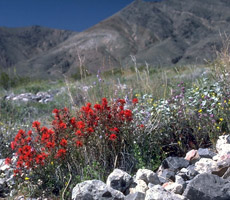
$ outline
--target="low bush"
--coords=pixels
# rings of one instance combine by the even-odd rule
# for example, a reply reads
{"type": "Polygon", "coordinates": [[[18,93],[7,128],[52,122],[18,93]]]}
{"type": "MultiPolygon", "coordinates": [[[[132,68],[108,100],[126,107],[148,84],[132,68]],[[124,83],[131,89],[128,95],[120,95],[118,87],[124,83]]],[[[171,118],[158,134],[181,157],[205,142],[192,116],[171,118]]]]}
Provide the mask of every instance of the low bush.
{"type": "MultiPolygon", "coordinates": [[[[87,178],[99,178],[103,180],[112,170],[117,167],[130,172],[134,170],[136,161],[135,154],[133,146],[135,138],[134,132],[132,108],[138,103],[136,98],[132,104],[128,105],[124,99],[119,99],[110,103],[104,97],[101,104],[96,104],[92,107],[89,102],[79,110],[74,118],[66,107],[60,110],[56,109],[53,110],[54,118],[52,122],[52,128],[42,127],[39,121],[34,121],[32,126],[33,130],[27,131],[20,129],[11,145],[12,150],[16,152],[16,161],[12,161],[12,165],[15,175],[20,183],[29,182],[31,195],[41,195],[37,191],[45,191],[46,195],[52,193],[57,194],[61,191],[65,191],[64,187],[68,187],[73,176],[77,179],[74,183],[81,181],[87,178]],[[129,108],[124,108],[129,105],[129,108]]],[[[5,162],[11,163],[9,157],[5,162]]]]}

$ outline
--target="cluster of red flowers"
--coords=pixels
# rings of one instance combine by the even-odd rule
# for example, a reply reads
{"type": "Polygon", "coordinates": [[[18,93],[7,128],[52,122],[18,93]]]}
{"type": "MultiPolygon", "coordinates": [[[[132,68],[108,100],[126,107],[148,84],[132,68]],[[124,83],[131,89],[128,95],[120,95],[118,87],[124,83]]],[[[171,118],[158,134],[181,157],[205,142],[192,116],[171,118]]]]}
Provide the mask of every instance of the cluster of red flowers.
{"type": "MultiPolygon", "coordinates": [[[[19,130],[14,140],[11,144],[11,148],[16,152],[17,157],[15,173],[21,172],[24,169],[32,169],[45,165],[47,160],[58,159],[65,159],[68,152],[68,149],[74,146],[78,149],[87,143],[90,137],[102,137],[113,143],[120,140],[122,136],[123,129],[129,125],[133,118],[131,110],[125,108],[126,101],[123,99],[119,99],[109,105],[106,98],[102,98],[101,104],[96,104],[92,107],[90,103],[88,103],[79,110],[76,117],[71,117],[68,109],[66,108],[60,110],[56,109],[53,110],[54,118],[52,125],[52,129],[40,126],[40,122],[36,121],[33,122],[32,127],[35,131],[28,131],[27,133],[23,130],[19,130]]],[[[133,104],[139,103],[137,99],[133,99],[133,104]]],[[[11,160],[7,158],[5,163],[10,164],[11,160]]]]}

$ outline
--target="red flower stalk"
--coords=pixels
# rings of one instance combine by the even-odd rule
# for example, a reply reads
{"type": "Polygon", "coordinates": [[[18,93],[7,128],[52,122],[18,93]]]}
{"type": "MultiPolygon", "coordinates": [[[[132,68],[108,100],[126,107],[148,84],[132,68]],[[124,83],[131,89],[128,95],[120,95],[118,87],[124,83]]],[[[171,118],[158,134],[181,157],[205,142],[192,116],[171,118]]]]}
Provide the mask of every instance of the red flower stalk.
{"type": "Polygon", "coordinates": [[[64,149],[59,149],[55,157],[56,158],[64,158],[66,154],[66,150],[64,149]]]}
{"type": "Polygon", "coordinates": [[[11,158],[6,158],[5,160],[5,164],[8,165],[12,164],[11,163],[11,158]]]}
{"type": "Polygon", "coordinates": [[[32,127],[38,130],[39,128],[40,130],[40,122],[36,121],[35,120],[32,124],[32,127]]]}
{"type": "Polygon", "coordinates": [[[109,138],[109,140],[114,141],[117,139],[117,135],[115,134],[111,134],[109,138]]]}
{"type": "Polygon", "coordinates": [[[60,143],[61,146],[66,147],[67,143],[67,140],[63,138],[60,143]]]}
{"type": "Polygon", "coordinates": [[[135,97],[132,101],[133,104],[137,104],[138,103],[138,99],[136,98],[135,97]]]}
{"type": "Polygon", "coordinates": [[[82,147],[83,145],[84,144],[80,141],[76,141],[76,146],[78,147],[82,147]]]}

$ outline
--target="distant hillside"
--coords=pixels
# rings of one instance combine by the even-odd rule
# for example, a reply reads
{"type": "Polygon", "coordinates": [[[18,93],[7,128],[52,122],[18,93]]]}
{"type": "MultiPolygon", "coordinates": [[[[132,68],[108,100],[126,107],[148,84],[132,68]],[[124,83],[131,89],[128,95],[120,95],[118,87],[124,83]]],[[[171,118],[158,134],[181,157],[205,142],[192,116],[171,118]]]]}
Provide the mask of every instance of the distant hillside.
{"type": "Polygon", "coordinates": [[[78,33],[48,29],[40,27],[33,27],[22,29],[12,29],[0,28],[0,66],[5,67],[16,67],[18,74],[28,74],[40,77],[54,77],[61,76],[62,73],[69,75],[76,73],[80,64],[79,57],[82,59],[83,65],[88,67],[89,71],[96,72],[99,68],[105,70],[115,67],[132,65],[130,55],[135,55],[137,63],[144,64],[146,62],[153,66],[196,64],[204,63],[204,59],[209,60],[215,59],[217,50],[221,47],[221,40],[220,33],[230,34],[230,0],[164,0],[159,2],[155,2],[136,0],[116,14],[85,31],[78,33]]]}
{"type": "MultiPolygon", "coordinates": [[[[15,28],[0,27],[0,67],[3,68],[15,67],[19,62],[26,61],[43,53],[53,48],[70,37],[72,35],[77,34],[70,31],[52,29],[38,26],[33,26],[29,27],[15,28]]],[[[29,73],[29,68],[28,71],[29,73]]]]}

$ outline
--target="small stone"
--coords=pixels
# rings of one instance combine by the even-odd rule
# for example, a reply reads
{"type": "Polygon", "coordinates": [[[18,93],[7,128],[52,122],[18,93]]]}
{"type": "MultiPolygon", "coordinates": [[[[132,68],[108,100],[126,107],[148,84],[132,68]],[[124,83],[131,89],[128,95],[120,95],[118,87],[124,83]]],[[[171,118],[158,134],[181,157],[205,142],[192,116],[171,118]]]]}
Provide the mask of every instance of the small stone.
{"type": "Polygon", "coordinates": [[[159,179],[157,175],[157,174],[152,171],[148,169],[139,169],[136,174],[136,176],[135,180],[142,180],[146,182],[146,184],[150,183],[155,184],[155,185],[160,183],[159,179]]]}
{"type": "Polygon", "coordinates": [[[212,159],[215,155],[218,155],[216,153],[206,148],[199,148],[198,151],[198,155],[202,158],[208,158],[212,159]]]}
{"type": "Polygon", "coordinates": [[[219,136],[219,140],[218,138],[216,145],[216,149],[218,153],[218,154],[223,155],[229,154],[230,152],[230,135],[222,135],[224,136],[219,136]]]}
{"type": "Polygon", "coordinates": [[[185,200],[185,197],[182,196],[177,194],[171,193],[163,188],[163,187],[159,185],[155,185],[155,186],[151,188],[148,191],[147,189],[145,200],[185,200]]]}
{"type": "Polygon", "coordinates": [[[106,184],[99,180],[88,180],[90,181],[85,181],[76,185],[73,189],[72,192],[72,200],[100,200],[104,199],[109,200],[115,200],[113,199],[120,200],[124,200],[124,194],[123,194],[119,191],[112,188],[106,185],[106,184]]]}
{"type": "Polygon", "coordinates": [[[183,192],[183,185],[177,183],[171,182],[167,182],[166,184],[165,182],[162,186],[163,188],[170,192],[172,192],[176,194],[182,194],[183,192]]]}
{"type": "Polygon", "coordinates": [[[217,162],[213,161],[212,159],[206,158],[202,158],[197,162],[195,164],[195,170],[200,173],[212,173],[212,172],[217,170],[218,169],[217,162]]]}
{"type": "Polygon", "coordinates": [[[158,178],[159,176],[160,183],[164,183],[170,181],[175,181],[175,172],[170,170],[171,169],[164,169],[163,171],[159,171],[158,174],[158,178]]]}
{"type": "Polygon", "coordinates": [[[129,189],[129,193],[131,194],[139,192],[144,193],[148,190],[148,187],[145,181],[141,180],[135,180],[131,185],[129,189]]]}
{"type": "Polygon", "coordinates": [[[132,176],[122,170],[118,169],[114,169],[114,171],[109,175],[107,179],[106,184],[110,187],[121,192],[125,192],[126,189],[130,186],[133,181],[133,180],[132,176]]]}
{"type": "Polygon", "coordinates": [[[135,192],[137,193],[130,194],[126,196],[124,200],[145,200],[145,193],[139,192],[135,192]]]}
{"type": "Polygon", "coordinates": [[[195,149],[191,150],[186,154],[185,159],[189,161],[189,162],[194,164],[196,162],[200,159],[200,157],[197,151],[198,150],[193,150],[195,149]]]}
{"type": "Polygon", "coordinates": [[[183,158],[179,157],[169,157],[165,159],[162,162],[162,168],[165,169],[169,169],[176,172],[177,171],[188,166],[189,165],[189,161],[183,158]]]}

